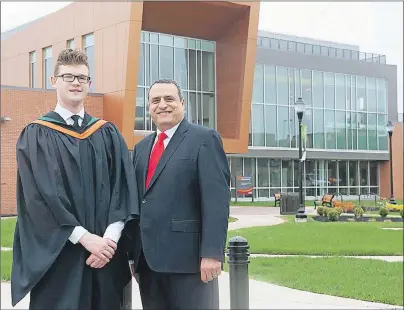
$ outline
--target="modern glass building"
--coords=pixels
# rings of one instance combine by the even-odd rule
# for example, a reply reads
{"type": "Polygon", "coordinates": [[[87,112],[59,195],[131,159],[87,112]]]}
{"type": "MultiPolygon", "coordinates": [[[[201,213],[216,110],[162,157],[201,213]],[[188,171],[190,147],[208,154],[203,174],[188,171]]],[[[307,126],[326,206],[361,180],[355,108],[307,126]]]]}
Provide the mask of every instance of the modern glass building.
{"type": "MultiPolygon", "coordinates": [[[[380,176],[379,165],[388,159],[388,137],[385,129],[388,119],[397,119],[396,86],[396,75],[394,66],[385,65],[386,56],[360,52],[359,47],[327,42],[321,42],[306,38],[291,37],[273,33],[260,32],[254,75],[248,155],[234,154],[229,155],[229,162],[233,177],[240,175],[251,175],[253,179],[255,200],[267,200],[273,198],[274,194],[282,192],[299,192],[298,133],[298,120],[294,105],[299,96],[305,101],[306,109],[302,120],[306,137],[304,147],[307,152],[303,167],[303,185],[307,200],[330,192],[347,197],[370,193],[379,194],[380,176]]],[[[233,198],[235,194],[233,178],[232,187],[233,198]]]]}
{"type": "MultiPolygon", "coordinates": [[[[304,38],[293,38],[286,40],[284,35],[264,33],[257,41],[258,51],[254,72],[254,81],[251,111],[248,154],[229,154],[228,158],[232,176],[232,196],[235,196],[234,177],[242,175],[252,175],[254,185],[254,200],[267,200],[273,198],[275,193],[299,191],[297,151],[298,145],[298,121],[294,106],[297,98],[302,97],[306,105],[303,121],[306,134],[305,148],[308,156],[303,166],[305,195],[308,199],[328,193],[349,196],[372,193],[379,194],[379,164],[388,154],[388,142],[385,127],[388,120],[388,104],[394,104],[394,98],[388,99],[389,76],[377,71],[378,67],[370,68],[372,74],[351,68],[352,64],[359,63],[368,66],[385,63],[385,56],[360,52],[356,46],[339,45],[331,42],[323,43],[304,38]],[[295,67],[290,61],[294,57],[307,57],[295,67]],[[343,70],[333,69],[333,64],[329,65],[328,61],[339,61],[343,70]],[[320,59],[324,65],[320,67],[313,56],[320,59]],[[278,53],[278,58],[271,58],[271,52],[278,53]]],[[[135,130],[154,130],[147,108],[147,93],[152,82],[159,78],[174,78],[181,86],[185,101],[186,118],[192,122],[216,129],[215,58],[215,42],[165,34],[142,31],[141,35],[136,110],[135,130]]],[[[395,83],[394,73],[390,82],[395,83]]]]}
{"type": "MultiPolygon", "coordinates": [[[[397,125],[393,138],[395,149],[393,154],[395,191],[396,198],[402,199],[402,129],[397,112],[397,67],[386,63],[386,56],[360,51],[358,46],[260,31],[258,29],[260,10],[259,2],[199,1],[133,1],[110,4],[106,2],[74,2],[59,11],[1,34],[2,115],[0,121],[2,133],[2,150],[1,203],[8,207],[6,214],[16,214],[15,194],[16,178],[15,143],[19,133],[29,121],[53,108],[57,98],[50,81],[57,55],[66,47],[84,50],[88,57],[92,83],[86,106],[90,114],[113,122],[121,132],[130,150],[155,129],[147,109],[147,95],[152,82],[162,78],[174,78],[181,86],[185,102],[186,117],[189,121],[217,130],[222,138],[232,175],[231,192],[235,196],[234,179],[239,176],[252,176],[254,200],[270,200],[275,193],[299,191],[298,122],[294,106],[297,98],[302,97],[307,107],[303,117],[306,156],[303,169],[306,200],[329,192],[357,198],[357,194],[376,193],[388,198],[390,193],[389,146],[385,126],[389,120],[397,125]],[[60,20],[84,20],[62,30],[53,25],[60,20]]],[[[248,200],[252,197],[238,197],[248,200]]]]}

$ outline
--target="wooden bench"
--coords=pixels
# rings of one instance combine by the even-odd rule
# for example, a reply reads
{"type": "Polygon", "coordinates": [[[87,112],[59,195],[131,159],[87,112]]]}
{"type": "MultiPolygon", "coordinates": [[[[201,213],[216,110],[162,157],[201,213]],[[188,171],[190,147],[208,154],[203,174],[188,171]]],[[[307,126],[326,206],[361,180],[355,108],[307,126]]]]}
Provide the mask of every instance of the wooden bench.
{"type": "Polygon", "coordinates": [[[278,206],[280,206],[281,194],[279,193],[275,194],[274,193],[275,203],[275,208],[277,205],[278,203],[278,206]]]}
{"type": "Polygon", "coordinates": [[[320,200],[316,200],[314,201],[315,209],[317,206],[317,202],[321,202],[322,207],[323,206],[325,205],[329,207],[333,207],[333,206],[332,202],[335,195],[336,194],[330,194],[326,193],[328,194],[324,194],[322,198],[320,200]]]}

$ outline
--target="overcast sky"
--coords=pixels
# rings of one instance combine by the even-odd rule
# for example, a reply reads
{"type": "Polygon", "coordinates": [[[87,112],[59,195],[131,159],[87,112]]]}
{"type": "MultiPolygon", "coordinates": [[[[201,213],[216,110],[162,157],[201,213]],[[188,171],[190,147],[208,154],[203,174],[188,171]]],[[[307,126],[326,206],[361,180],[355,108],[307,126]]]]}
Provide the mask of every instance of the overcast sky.
{"type": "MultiPolygon", "coordinates": [[[[359,45],[361,51],[386,55],[388,64],[397,64],[398,78],[398,111],[403,114],[403,2],[261,2],[259,29],[263,30],[343,43],[359,45]]],[[[5,31],[53,12],[65,6],[71,2],[5,2],[1,1],[1,32],[5,31]]]]}

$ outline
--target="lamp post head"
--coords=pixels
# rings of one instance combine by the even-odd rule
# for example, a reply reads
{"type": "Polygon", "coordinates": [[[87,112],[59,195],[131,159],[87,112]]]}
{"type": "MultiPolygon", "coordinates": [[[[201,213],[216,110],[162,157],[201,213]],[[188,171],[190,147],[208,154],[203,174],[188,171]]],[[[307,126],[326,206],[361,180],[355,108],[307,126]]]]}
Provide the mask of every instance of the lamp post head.
{"type": "Polygon", "coordinates": [[[306,106],[302,98],[300,97],[299,97],[296,102],[294,107],[295,107],[296,112],[298,116],[299,120],[301,120],[305,111],[306,107],[306,106]]]}
{"type": "Polygon", "coordinates": [[[391,121],[389,121],[386,126],[386,128],[387,132],[391,135],[393,131],[394,127],[394,123],[393,125],[391,121]]]}

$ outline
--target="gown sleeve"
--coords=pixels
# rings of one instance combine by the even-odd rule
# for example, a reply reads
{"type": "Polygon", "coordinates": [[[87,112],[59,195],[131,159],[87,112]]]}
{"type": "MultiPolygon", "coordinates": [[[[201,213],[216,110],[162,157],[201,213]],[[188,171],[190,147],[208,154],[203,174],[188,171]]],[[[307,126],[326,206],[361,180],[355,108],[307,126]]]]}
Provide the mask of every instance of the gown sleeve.
{"type": "Polygon", "coordinates": [[[13,306],[23,298],[39,281],[54,262],[66,243],[75,226],[81,226],[74,215],[67,210],[69,202],[65,193],[62,180],[57,170],[57,160],[54,154],[49,133],[38,125],[28,125],[21,134],[16,144],[17,168],[17,206],[18,214],[14,237],[12,273],[11,277],[12,295],[13,306]]]}
{"type": "Polygon", "coordinates": [[[104,139],[110,140],[108,144],[111,145],[109,171],[111,188],[110,186],[111,196],[109,208],[108,225],[118,221],[123,221],[125,225],[130,221],[139,219],[139,201],[134,169],[130,154],[124,139],[115,126],[109,126],[105,132],[104,139]]]}

